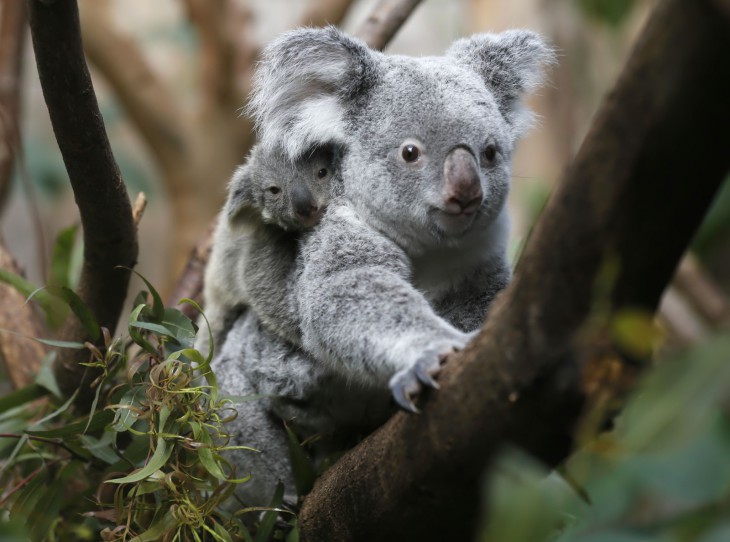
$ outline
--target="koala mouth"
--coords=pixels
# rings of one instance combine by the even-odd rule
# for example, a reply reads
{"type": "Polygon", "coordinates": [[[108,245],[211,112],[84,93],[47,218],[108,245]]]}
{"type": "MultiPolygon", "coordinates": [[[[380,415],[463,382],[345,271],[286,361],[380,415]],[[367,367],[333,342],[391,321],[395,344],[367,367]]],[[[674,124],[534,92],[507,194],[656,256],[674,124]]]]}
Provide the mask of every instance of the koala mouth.
{"type": "Polygon", "coordinates": [[[473,208],[465,209],[460,209],[457,213],[452,209],[447,209],[439,207],[433,207],[429,213],[438,230],[447,235],[459,235],[465,233],[471,227],[475,220],[479,206],[473,208]]]}

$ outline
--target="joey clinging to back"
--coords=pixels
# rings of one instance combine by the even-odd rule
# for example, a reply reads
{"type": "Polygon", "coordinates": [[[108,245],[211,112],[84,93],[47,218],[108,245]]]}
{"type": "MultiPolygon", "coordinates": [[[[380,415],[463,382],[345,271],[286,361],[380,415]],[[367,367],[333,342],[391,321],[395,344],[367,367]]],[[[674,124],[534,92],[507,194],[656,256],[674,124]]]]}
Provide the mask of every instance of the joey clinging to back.
{"type": "Polygon", "coordinates": [[[221,345],[228,327],[244,307],[253,307],[262,321],[283,337],[298,343],[298,327],[291,313],[287,281],[293,280],[290,274],[296,255],[296,243],[299,236],[319,222],[333,192],[338,191],[339,148],[331,143],[311,147],[292,159],[279,148],[264,148],[258,145],[253,148],[245,164],[237,168],[229,184],[227,200],[215,231],[210,262],[206,270],[205,287],[206,313],[210,322],[215,343],[221,345]]]}

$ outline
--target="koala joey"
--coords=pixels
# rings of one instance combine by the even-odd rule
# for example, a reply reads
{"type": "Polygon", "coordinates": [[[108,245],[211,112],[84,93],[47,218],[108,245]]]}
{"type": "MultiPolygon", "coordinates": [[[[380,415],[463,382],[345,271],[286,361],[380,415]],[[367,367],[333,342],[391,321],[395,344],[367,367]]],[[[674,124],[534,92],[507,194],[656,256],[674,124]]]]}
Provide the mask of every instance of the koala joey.
{"type": "MultiPolygon", "coordinates": [[[[204,292],[206,311],[215,345],[222,345],[227,330],[238,315],[248,307],[252,307],[264,324],[270,325],[273,331],[292,342],[299,342],[298,323],[290,307],[290,289],[285,284],[293,279],[292,272],[297,251],[297,238],[318,223],[330,198],[338,165],[338,150],[334,145],[324,143],[307,149],[294,158],[287,156],[282,149],[254,146],[246,163],[236,169],[228,188],[228,197],[214,233],[210,262],[206,270],[204,292]]],[[[206,334],[201,332],[197,347],[204,351],[208,348],[206,334]]]]}
{"type": "Polygon", "coordinates": [[[553,61],[553,53],[535,33],[520,30],[478,35],[456,41],[444,56],[417,58],[383,54],[369,49],[365,44],[332,27],[324,29],[300,29],[284,34],[266,48],[258,70],[251,105],[262,147],[283,147],[290,157],[322,141],[340,141],[346,148],[340,164],[342,192],[332,200],[319,225],[302,241],[294,292],[304,350],[330,370],[354,382],[380,388],[389,386],[397,402],[405,409],[416,411],[411,398],[424,387],[438,387],[434,379],[446,354],[465,346],[482,321],[493,296],[509,282],[510,274],[506,253],[509,224],[505,203],[510,184],[512,155],[515,143],[529,125],[531,116],[520,104],[524,94],[539,84],[543,67],[553,61]]]}

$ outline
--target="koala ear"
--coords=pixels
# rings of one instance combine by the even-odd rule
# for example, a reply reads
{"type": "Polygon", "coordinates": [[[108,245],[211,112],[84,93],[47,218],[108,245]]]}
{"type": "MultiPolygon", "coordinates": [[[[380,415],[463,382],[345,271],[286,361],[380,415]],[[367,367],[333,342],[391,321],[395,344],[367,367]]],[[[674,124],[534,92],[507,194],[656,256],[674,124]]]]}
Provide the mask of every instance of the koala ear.
{"type": "Polygon", "coordinates": [[[456,41],[446,53],[478,74],[495,96],[499,109],[512,126],[516,136],[520,135],[529,127],[532,116],[530,112],[523,108],[521,100],[524,94],[535,89],[543,82],[544,69],[555,62],[555,52],[536,33],[524,30],[511,30],[498,34],[479,34],[456,41]]]}
{"type": "Polygon", "coordinates": [[[225,213],[226,217],[230,223],[235,223],[247,217],[260,215],[254,190],[254,184],[252,176],[253,168],[248,163],[237,168],[233,175],[228,187],[228,197],[225,206],[225,213]]]}
{"type": "Polygon", "coordinates": [[[255,76],[254,87],[247,111],[256,121],[259,141],[267,150],[276,145],[283,145],[289,158],[293,159],[307,149],[327,141],[345,142],[346,111],[360,95],[377,81],[377,52],[371,50],[362,42],[331,26],[323,29],[304,28],[285,33],[265,48],[255,76]]]}

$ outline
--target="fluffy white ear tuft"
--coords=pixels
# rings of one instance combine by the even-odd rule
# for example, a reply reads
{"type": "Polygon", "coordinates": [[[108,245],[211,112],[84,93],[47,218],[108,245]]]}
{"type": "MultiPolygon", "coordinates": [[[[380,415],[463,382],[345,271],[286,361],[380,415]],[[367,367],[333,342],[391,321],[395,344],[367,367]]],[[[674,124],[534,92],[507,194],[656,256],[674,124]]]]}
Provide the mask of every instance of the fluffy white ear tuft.
{"type": "Polygon", "coordinates": [[[525,132],[531,123],[532,115],[521,103],[522,96],[542,85],[545,69],[556,62],[555,52],[537,33],[525,30],[511,30],[498,34],[479,34],[456,41],[446,53],[476,72],[494,94],[500,110],[512,127],[516,138],[525,132]]]}
{"type": "Polygon", "coordinates": [[[265,48],[254,79],[254,86],[247,111],[255,119],[259,141],[266,151],[278,146],[283,147],[292,159],[307,149],[327,141],[343,143],[348,101],[353,100],[375,82],[376,68],[373,53],[364,43],[348,36],[333,26],[322,29],[304,28],[285,33],[265,48]]]}

